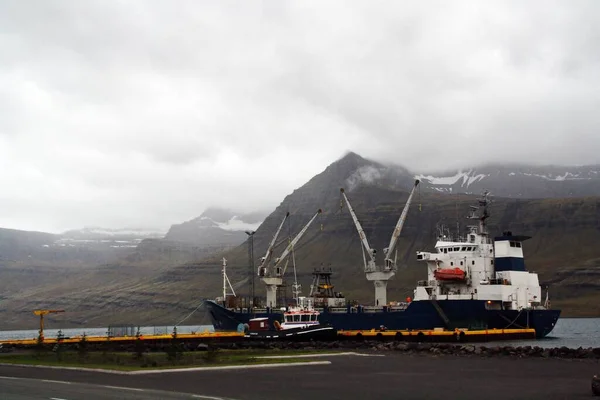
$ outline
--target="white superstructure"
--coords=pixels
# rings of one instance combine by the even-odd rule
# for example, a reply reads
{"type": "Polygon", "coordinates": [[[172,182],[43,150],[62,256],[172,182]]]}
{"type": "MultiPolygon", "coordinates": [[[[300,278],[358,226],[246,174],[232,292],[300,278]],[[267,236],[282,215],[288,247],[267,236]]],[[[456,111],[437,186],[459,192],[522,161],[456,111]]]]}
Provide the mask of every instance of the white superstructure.
{"type": "Polygon", "coordinates": [[[501,236],[490,238],[486,230],[485,221],[489,216],[487,208],[489,202],[487,191],[479,202],[479,207],[472,207],[472,214],[470,218],[479,220],[479,225],[470,229],[466,238],[452,239],[442,233],[435,246],[435,252],[417,252],[417,259],[426,262],[428,270],[428,279],[420,282],[414,292],[414,301],[429,300],[486,300],[488,309],[517,310],[535,308],[542,309],[542,295],[537,274],[526,271],[524,261],[522,244],[529,236],[513,236],[511,232],[506,232],[501,236]],[[479,209],[480,215],[475,214],[479,209]]]}

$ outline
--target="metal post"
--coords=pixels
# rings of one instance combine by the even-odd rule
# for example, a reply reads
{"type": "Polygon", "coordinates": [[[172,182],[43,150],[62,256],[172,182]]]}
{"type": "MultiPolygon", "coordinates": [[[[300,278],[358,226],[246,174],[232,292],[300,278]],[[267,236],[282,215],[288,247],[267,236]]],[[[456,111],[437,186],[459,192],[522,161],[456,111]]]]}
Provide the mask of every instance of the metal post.
{"type": "Polygon", "coordinates": [[[254,308],[255,288],[255,276],[256,274],[254,270],[255,266],[254,266],[253,243],[253,238],[256,231],[246,231],[245,233],[249,236],[248,245],[249,269],[248,274],[249,272],[249,290],[250,296],[249,307],[254,308]]]}

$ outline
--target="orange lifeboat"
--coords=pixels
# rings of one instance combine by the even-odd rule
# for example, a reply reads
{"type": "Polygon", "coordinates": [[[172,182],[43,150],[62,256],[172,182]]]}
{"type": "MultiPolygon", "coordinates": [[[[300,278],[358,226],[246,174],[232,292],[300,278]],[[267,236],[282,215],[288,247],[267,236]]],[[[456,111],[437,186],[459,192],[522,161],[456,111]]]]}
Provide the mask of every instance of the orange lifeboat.
{"type": "Polygon", "coordinates": [[[465,280],[465,272],[459,268],[455,267],[456,268],[445,269],[441,269],[434,271],[434,276],[437,280],[454,281],[461,281],[465,280]]]}

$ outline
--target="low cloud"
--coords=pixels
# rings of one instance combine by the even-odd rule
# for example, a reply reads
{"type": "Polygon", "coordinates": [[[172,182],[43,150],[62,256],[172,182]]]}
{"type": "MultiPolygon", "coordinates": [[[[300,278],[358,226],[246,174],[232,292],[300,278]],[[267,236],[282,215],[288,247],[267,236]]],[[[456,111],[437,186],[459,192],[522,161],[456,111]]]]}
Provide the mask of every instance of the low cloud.
{"type": "Polygon", "coordinates": [[[221,205],[244,212],[274,208],[282,198],[350,149],[368,158],[404,165],[416,173],[463,168],[490,162],[526,162],[538,164],[582,164],[599,162],[599,70],[600,6],[596,1],[578,1],[577,6],[557,1],[504,2],[432,1],[413,3],[334,1],[316,4],[299,1],[232,2],[180,1],[176,6],[158,1],[139,2],[91,1],[79,2],[44,1],[34,6],[16,0],[0,3],[0,119],[0,226],[57,231],[86,225],[109,227],[131,226],[167,228],[171,224],[198,216],[209,205],[221,205]]]}

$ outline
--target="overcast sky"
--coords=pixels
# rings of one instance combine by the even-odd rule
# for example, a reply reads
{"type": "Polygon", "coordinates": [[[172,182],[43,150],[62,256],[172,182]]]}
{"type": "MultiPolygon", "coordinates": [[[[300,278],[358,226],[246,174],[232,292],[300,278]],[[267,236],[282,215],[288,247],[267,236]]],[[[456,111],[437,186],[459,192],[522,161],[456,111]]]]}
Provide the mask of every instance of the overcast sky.
{"type": "Polygon", "coordinates": [[[401,164],[419,173],[501,160],[562,164],[598,163],[600,156],[600,2],[596,1],[377,1],[119,1],[0,0],[0,227],[56,231],[86,226],[167,228],[171,224],[194,218],[211,204],[244,210],[273,209],[287,195],[349,150],[370,158],[401,164]]]}

